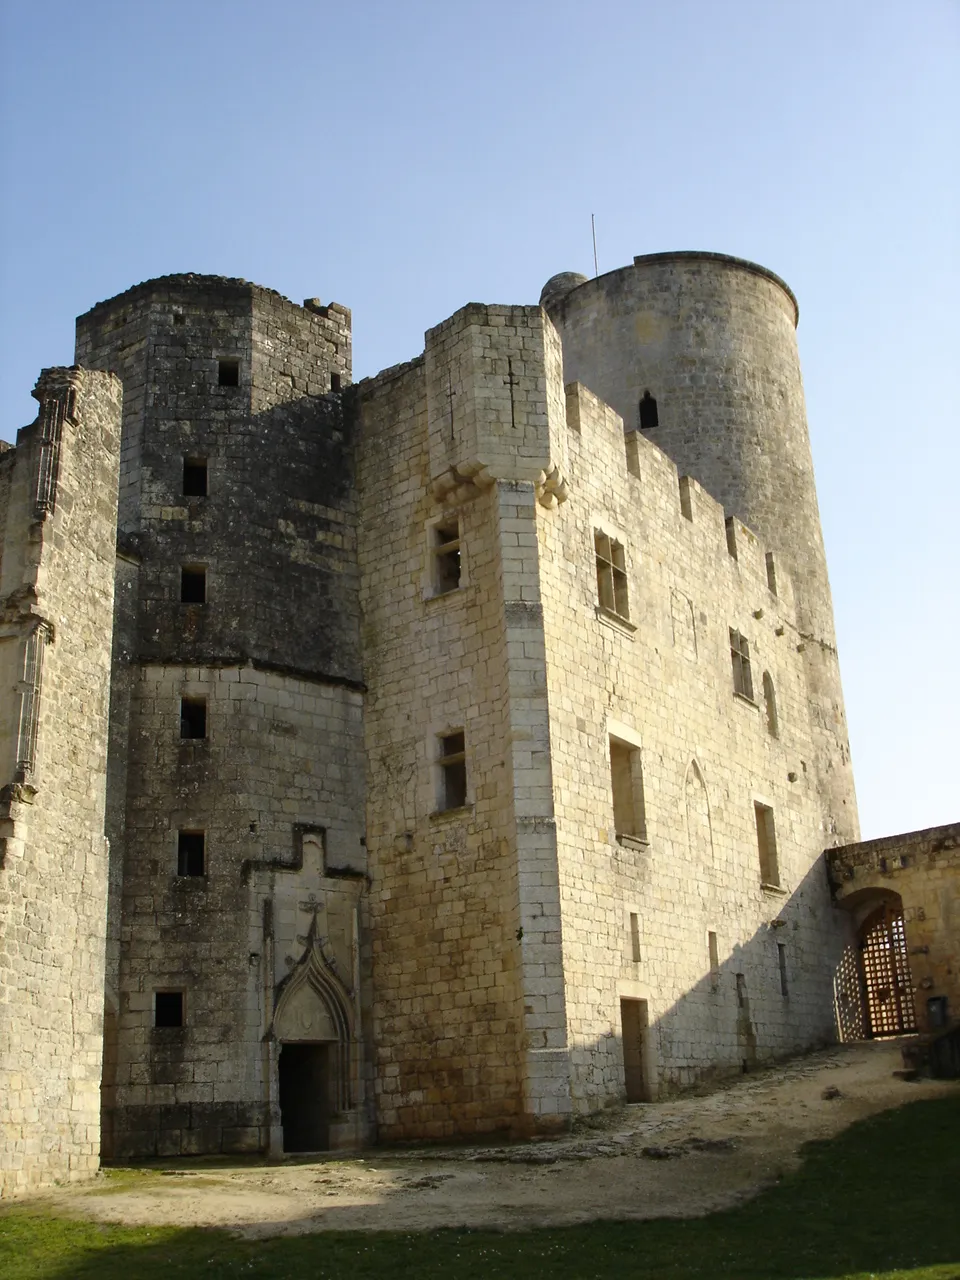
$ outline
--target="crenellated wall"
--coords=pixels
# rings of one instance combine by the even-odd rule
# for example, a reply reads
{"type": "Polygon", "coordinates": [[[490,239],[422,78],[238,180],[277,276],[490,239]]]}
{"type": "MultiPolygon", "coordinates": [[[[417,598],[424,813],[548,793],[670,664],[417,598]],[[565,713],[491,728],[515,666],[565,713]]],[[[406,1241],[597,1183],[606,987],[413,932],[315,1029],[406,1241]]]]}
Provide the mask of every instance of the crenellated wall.
{"type": "Polygon", "coordinates": [[[797,624],[805,637],[804,664],[815,737],[809,762],[818,774],[823,845],[854,841],[859,831],[829,585],[809,439],[796,335],[797,301],[781,279],[761,266],[720,253],[678,252],[641,255],[630,265],[591,280],[569,275],[554,278],[544,289],[544,302],[563,339],[565,381],[580,381],[621,414],[626,430],[640,428],[640,401],[646,392],[655,399],[657,422],[642,432],[720,503],[726,514],[743,520],[776,555],[795,583],[797,624]]]}
{"type": "Polygon", "coordinates": [[[96,1168],[99,999],[104,996],[103,1151],[114,1158],[292,1150],[492,1133],[548,1133],[621,1098],[651,1098],[834,1038],[834,973],[852,933],[850,917],[831,901],[822,848],[857,836],[856,811],[789,290],[765,269],[717,254],[650,255],[594,281],[565,273],[547,284],[542,307],[467,305],[426,334],[423,356],[351,387],[350,311],[312,298],[301,306],[242,280],[181,274],[143,283],[79,317],[76,356],[89,368],[47,371],[38,387],[42,416],[0,459],[0,678],[16,695],[0,701],[5,786],[0,905],[12,943],[0,960],[0,1002],[12,1120],[3,1180],[14,1188],[96,1168]],[[660,419],[638,431],[638,397],[651,390],[660,419]]]}
{"type": "Polygon", "coordinates": [[[768,548],[737,518],[728,523],[723,507],[640,432],[625,432],[619,415],[576,382],[567,391],[568,501],[538,521],[564,943],[564,968],[575,1109],[588,1110],[619,1096],[624,1086],[620,1000],[645,1001],[644,1086],[649,1097],[833,1038],[832,975],[847,935],[846,921],[830,904],[823,861],[816,751],[793,582],[776,551],[768,577],[768,548]],[[642,774],[646,831],[642,839],[618,839],[611,790],[610,738],[635,749],[642,774]],[[629,616],[618,616],[598,604],[595,532],[601,531],[624,548],[629,616]],[[762,883],[754,804],[773,810],[780,883],[762,883]],[[735,692],[729,630],[748,639],[753,698],[735,692]],[[764,696],[764,677],[771,683],[777,713],[774,734],[764,696]],[[711,965],[709,934],[715,936],[716,966],[711,965]]]}

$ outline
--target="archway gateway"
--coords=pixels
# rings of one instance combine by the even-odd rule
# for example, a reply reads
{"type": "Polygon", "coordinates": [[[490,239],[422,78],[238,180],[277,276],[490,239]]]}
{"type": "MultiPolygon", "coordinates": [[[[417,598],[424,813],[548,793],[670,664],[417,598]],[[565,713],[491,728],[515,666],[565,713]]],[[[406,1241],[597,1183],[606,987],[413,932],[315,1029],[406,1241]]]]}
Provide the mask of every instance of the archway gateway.
{"type": "Polygon", "coordinates": [[[917,1028],[902,904],[898,899],[884,901],[863,920],[859,932],[859,941],[869,1032],[872,1037],[889,1036],[915,1032],[917,1028]]]}

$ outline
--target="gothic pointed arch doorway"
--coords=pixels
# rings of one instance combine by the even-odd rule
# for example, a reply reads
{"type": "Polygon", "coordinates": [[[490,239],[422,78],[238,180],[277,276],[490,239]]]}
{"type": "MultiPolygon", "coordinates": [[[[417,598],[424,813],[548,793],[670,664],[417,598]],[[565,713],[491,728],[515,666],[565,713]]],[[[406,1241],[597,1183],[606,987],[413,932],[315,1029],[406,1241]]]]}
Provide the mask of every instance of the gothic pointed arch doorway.
{"type": "Polygon", "coordinates": [[[284,1154],[328,1150],[331,1145],[331,1126],[353,1107],[351,1074],[352,1038],[349,996],[324,953],[321,941],[312,933],[307,950],[279,993],[273,1024],[273,1036],[278,1045],[277,1081],[284,1154]]]}

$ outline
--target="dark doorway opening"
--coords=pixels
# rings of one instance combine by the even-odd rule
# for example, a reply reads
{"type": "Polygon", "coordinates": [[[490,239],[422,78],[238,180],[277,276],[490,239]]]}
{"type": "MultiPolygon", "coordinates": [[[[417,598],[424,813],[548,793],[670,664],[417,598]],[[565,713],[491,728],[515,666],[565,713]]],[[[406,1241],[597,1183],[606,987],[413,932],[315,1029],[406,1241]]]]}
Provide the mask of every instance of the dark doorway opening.
{"type": "Polygon", "coordinates": [[[650,1100],[646,1077],[644,1055],[644,1042],[648,1024],[647,1000],[620,999],[622,1039],[626,1096],[628,1102],[641,1102],[650,1100]]]}
{"type": "Polygon", "coordinates": [[[284,1152],[301,1153],[329,1149],[330,1101],[330,1045],[326,1043],[288,1043],[282,1045],[279,1061],[279,1095],[284,1152]]]}

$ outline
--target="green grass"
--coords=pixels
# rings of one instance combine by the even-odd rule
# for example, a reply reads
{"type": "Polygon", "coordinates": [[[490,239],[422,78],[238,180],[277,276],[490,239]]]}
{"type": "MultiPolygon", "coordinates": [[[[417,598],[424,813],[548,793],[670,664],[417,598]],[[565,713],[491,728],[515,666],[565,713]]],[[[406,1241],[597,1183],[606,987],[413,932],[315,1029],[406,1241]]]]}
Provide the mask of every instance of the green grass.
{"type": "Polygon", "coordinates": [[[960,1280],[960,1097],[914,1103],[857,1124],[833,1140],[808,1145],[802,1167],[742,1208],[699,1219],[596,1223],[586,1226],[512,1233],[446,1230],[429,1233],[324,1233],[296,1238],[241,1242],[221,1231],[171,1228],[122,1228],[51,1217],[28,1205],[16,1205],[0,1216],[0,1275],[5,1280],[134,1280],[243,1277],[252,1280],[326,1280],[409,1277],[454,1280],[495,1277],[572,1280],[612,1277],[629,1280],[960,1280]]]}

